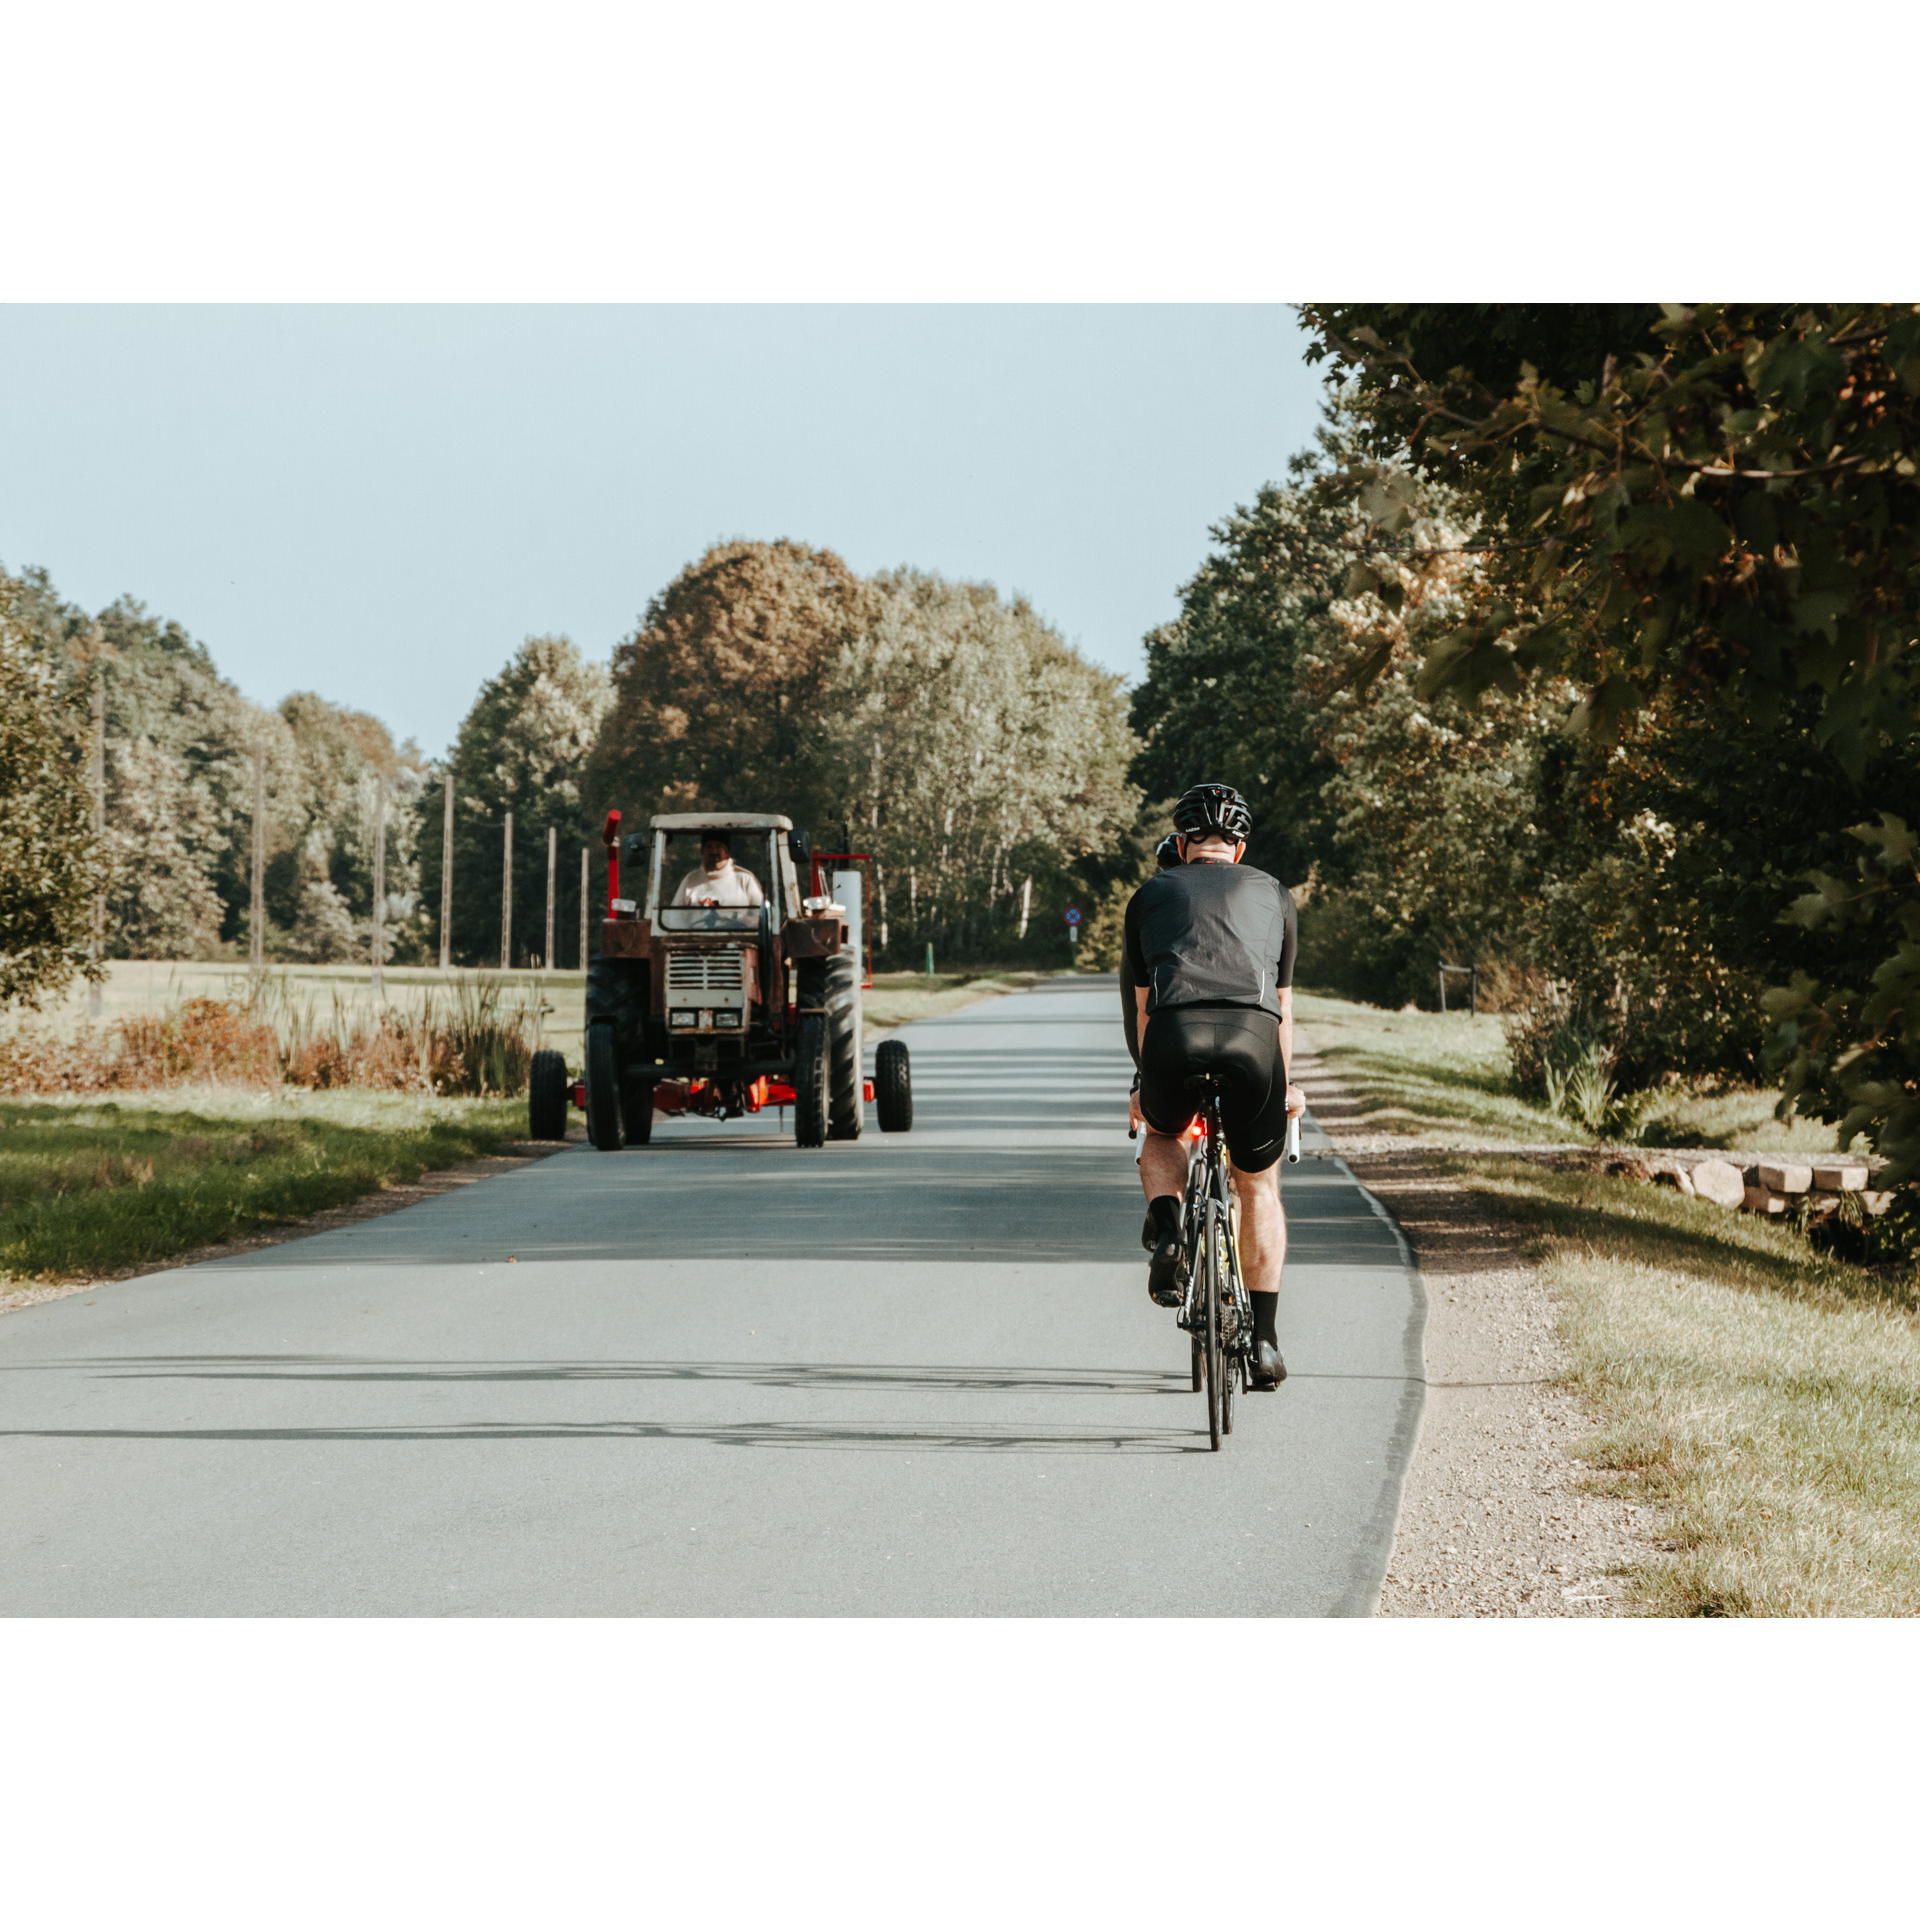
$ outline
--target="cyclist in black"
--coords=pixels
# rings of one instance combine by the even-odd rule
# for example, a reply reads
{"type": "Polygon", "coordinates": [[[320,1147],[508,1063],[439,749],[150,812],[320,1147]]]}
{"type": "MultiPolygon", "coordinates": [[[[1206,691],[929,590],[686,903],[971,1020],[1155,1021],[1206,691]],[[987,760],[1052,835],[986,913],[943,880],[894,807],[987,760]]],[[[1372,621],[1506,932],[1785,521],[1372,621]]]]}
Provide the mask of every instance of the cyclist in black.
{"type": "Polygon", "coordinates": [[[1238,792],[1217,783],[1189,788],[1174,812],[1183,863],[1143,884],[1125,912],[1125,947],[1137,1002],[1140,1082],[1131,1102],[1135,1123],[1147,1127],[1139,1165],[1149,1211],[1142,1241],[1150,1253],[1149,1294],[1161,1306],[1178,1306],[1182,1291],[1181,1212],[1188,1154],[1181,1137],[1199,1108],[1186,1080],[1212,1070],[1229,1080],[1222,1107],[1239,1209],[1242,1268],[1254,1310],[1253,1387],[1271,1391],[1287,1376],[1276,1335],[1277,1296],[1287,1247],[1277,1171],[1289,1117],[1305,1112],[1304,1094],[1289,1084],[1293,1034],[1291,999],[1298,917],[1290,892],[1269,875],[1241,864],[1251,815],[1238,792]]]}

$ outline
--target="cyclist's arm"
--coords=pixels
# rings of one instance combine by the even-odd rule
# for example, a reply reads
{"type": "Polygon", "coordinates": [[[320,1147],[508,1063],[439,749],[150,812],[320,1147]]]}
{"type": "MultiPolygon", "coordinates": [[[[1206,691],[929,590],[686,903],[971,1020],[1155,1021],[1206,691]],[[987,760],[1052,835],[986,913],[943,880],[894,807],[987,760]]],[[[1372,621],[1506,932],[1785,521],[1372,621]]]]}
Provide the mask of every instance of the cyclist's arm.
{"type": "Polygon", "coordinates": [[[1291,987],[1282,987],[1277,990],[1280,1009],[1280,1047],[1283,1064],[1291,1081],[1294,1033],[1294,1022],[1291,987]]]}

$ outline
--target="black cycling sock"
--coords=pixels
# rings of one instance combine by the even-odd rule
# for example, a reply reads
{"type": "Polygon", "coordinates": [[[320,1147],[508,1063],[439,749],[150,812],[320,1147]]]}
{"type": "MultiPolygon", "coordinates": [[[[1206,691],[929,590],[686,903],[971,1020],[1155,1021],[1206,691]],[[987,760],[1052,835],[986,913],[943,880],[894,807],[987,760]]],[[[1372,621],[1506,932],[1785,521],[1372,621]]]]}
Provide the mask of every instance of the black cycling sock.
{"type": "Polygon", "coordinates": [[[1143,1233],[1143,1245],[1151,1252],[1166,1239],[1179,1237],[1181,1221],[1181,1200],[1176,1196],[1161,1195],[1149,1201],[1146,1227],[1143,1233]]]}
{"type": "Polygon", "coordinates": [[[1252,1292],[1250,1296],[1253,1308],[1255,1341],[1277,1345],[1277,1314],[1278,1292],[1252,1292]]]}

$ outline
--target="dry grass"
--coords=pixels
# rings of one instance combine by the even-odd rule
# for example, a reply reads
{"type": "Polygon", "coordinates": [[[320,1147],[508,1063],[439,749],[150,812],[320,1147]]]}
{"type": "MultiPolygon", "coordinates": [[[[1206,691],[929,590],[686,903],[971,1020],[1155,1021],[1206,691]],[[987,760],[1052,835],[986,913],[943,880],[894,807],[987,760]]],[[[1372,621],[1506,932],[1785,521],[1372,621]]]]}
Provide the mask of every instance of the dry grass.
{"type": "Polygon", "coordinates": [[[1599,1490],[1666,1503],[1674,1552],[1640,1580],[1640,1599],[1656,1612],[1691,1615],[1909,1615],[1920,1611],[1920,1295],[1911,1276],[1877,1273],[1831,1259],[1781,1227],[1656,1188],[1472,1156],[1449,1163],[1452,1175],[1535,1238],[1545,1280],[1564,1308],[1563,1331],[1576,1357],[1567,1382],[1587,1395],[1606,1424],[1588,1451],[1599,1490]]]}
{"type": "Polygon", "coordinates": [[[522,1092],[545,1008],[532,982],[508,996],[498,976],[466,976],[399,1001],[357,999],[335,987],[326,1002],[274,970],[229,981],[233,998],[194,997],[160,1010],[132,1012],[64,1034],[51,1025],[17,1024],[0,1038],[0,1095],[89,1094],[151,1089],[189,1083],[513,1095],[522,1092]]]}

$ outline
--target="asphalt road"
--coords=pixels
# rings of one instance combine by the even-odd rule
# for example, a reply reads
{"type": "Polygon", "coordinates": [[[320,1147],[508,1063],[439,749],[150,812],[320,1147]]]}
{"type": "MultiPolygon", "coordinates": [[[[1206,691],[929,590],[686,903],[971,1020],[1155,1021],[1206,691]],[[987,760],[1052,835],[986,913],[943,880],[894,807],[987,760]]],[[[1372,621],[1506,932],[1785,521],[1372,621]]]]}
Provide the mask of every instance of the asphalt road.
{"type": "Polygon", "coordinates": [[[1145,1295],[1138,1190],[1123,1117],[1129,1072],[1110,987],[1073,984],[993,1001],[912,1029],[916,1130],[802,1154],[769,1122],[663,1121],[650,1148],[604,1156],[584,1146],[391,1215],[271,1249],[158,1274],[0,1317],[0,1612],[19,1615],[1354,1614],[1373,1607],[1419,1417],[1422,1292],[1383,1221],[1337,1161],[1307,1158],[1285,1178],[1293,1242],[1279,1325],[1292,1376],[1276,1395],[1249,1398],[1221,1455],[1210,1453],[1183,1337],[1145,1295]]]}

